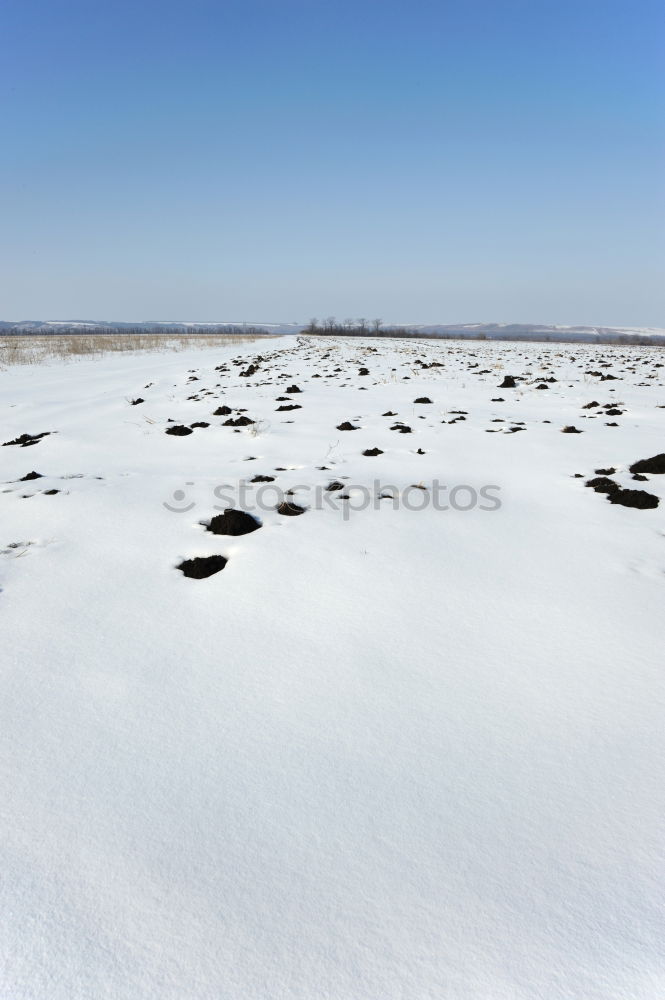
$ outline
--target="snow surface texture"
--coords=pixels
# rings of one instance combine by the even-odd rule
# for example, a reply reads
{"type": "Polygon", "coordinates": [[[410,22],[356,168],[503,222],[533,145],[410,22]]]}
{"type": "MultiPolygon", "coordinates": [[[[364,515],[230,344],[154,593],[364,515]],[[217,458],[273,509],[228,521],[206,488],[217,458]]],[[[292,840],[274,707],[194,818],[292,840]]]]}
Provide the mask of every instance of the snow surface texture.
{"type": "Polygon", "coordinates": [[[51,431],[34,445],[1,447],[0,610],[2,617],[2,811],[0,995],[5,1000],[654,1000],[665,996],[663,639],[665,475],[635,483],[627,466],[665,451],[665,351],[654,348],[285,339],[248,346],[236,366],[237,347],[14,368],[0,374],[2,441],[51,431]],[[297,518],[261,511],[262,528],[241,536],[213,535],[203,525],[221,509],[213,489],[261,474],[283,489],[341,481],[351,500],[317,510],[307,489],[292,498],[309,510],[297,518]],[[387,500],[345,516],[358,485],[498,484],[500,510],[408,510],[387,500]],[[620,486],[656,494],[660,507],[640,511],[613,504],[583,484],[603,467],[620,486]],[[184,560],[217,554],[229,559],[222,573],[190,580],[175,567],[184,560]],[[234,429],[212,413],[222,404],[261,423],[234,429]],[[208,422],[182,438],[164,433],[169,426],[208,422]],[[278,395],[302,408],[278,412],[278,395]],[[518,377],[517,388],[497,388],[507,374],[518,377]],[[389,429],[401,420],[413,433],[389,429]]]}

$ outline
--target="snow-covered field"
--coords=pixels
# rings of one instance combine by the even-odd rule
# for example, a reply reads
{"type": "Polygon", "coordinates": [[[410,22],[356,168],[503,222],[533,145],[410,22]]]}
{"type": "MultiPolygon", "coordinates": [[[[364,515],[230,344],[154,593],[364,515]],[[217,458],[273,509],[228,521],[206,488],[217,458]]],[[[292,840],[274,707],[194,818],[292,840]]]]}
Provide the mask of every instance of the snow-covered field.
{"type": "Polygon", "coordinates": [[[14,367],[0,373],[1,444],[0,451],[0,558],[2,789],[0,998],[7,1000],[655,1000],[665,996],[665,765],[664,688],[665,474],[634,480],[629,465],[665,453],[665,349],[571,345],[327,340],[290,337],[248,345],[14,367]],[[243,535],[213,534],[206,525],[229,506],[252,511],[262,526],[243,535]],[[598,470],[620,487],[650,494],[647,510],[608,501],[632,496],[585,487],[598,470]],[[229,560],[221,571],[204,579],[188,579],[177,567],[182,561],[214,554],[229,560]],[[281,499],[306,511],[285,517],[274,509],[281,499]],[[244,415],[255,422],[237,428],[224,423],[244,415]],[[179,436],[166,429],[207,423],[179,436]]]}

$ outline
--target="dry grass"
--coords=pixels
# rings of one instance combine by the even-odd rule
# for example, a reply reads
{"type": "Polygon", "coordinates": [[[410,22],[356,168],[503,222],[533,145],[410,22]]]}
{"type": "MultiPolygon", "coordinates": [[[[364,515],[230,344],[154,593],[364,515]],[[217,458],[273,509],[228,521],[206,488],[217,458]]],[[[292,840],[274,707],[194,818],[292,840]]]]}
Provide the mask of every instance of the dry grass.
{"type": "Polygon", "coordinates": [[[180,351],[185,349],[247,344],[264,339],[260,336],[229,334],[91,334],[0,337],[0,366],[35,364],[56,360],[74,360],[78,358],[92,358],[119,352],[153,352],[180,351]]]}

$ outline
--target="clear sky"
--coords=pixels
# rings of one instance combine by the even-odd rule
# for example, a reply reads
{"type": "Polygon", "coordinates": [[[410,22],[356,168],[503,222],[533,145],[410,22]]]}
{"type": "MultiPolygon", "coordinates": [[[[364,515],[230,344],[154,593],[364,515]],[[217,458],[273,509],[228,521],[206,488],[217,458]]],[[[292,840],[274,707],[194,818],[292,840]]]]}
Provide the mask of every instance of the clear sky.
{"type": "Polygon", "coordinates": [[[0,319],[51,318],[306,321],[312,316],[368,316],[396,322],[494,321],[665,326],[665,30],[661,0],[131,0],[4,0],[0,10],[0,319]]]}

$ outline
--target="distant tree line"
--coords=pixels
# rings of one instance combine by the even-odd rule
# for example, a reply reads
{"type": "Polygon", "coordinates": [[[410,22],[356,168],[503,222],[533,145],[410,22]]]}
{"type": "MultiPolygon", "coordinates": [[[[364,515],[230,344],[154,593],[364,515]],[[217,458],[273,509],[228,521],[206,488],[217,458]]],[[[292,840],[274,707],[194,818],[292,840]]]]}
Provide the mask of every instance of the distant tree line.
{"type": "Polygon", "coordinates": [[[137,336],[149,334],[173,335],[269,335],[270,331],[265,328],[247,325],[213,324],[197,325],[148,323],[135,325],[129,324],[112,325],[82,324],[68,325],[64,323],[59,326],[15,324],[0,325],[0,336],[78,336],[133,335],[137,336]]]}
{"type": "Polygon", "coordinates": [[[550,330],[536,331],[476,331],[460,329],[426,329],[401,326],[384,326],[381,319],[369,320],[365,318],[338,320],[332,316],[322,319],[312,318],[301,332],[305,334],[324,336],[341,336],[484,341],[488,340],[499,341],[566,343],[581,343],[629,346],[665,346],[665,337],[653,334],[633,334],[621,331],[613,332],[607,331],[597,334],[583,332],[577,333],[550,330]]]}
{"type": "Polygon", "coordinates": [[[384,327],[382,319],[350,318],[340,321],[332,316],[321,320],[313,317],[302,331],[304,334],[373,337],[403,337],[412,336],[416,332],[405,327],[384,327]]]}

